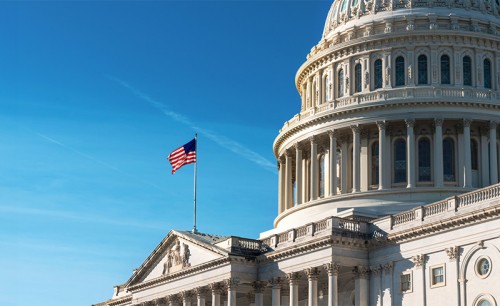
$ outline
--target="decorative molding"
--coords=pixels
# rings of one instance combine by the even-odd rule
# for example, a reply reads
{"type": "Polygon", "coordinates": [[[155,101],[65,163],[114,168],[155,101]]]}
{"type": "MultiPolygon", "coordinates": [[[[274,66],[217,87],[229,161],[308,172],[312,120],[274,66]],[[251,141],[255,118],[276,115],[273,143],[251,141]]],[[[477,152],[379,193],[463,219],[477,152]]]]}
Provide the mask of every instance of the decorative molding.
{"type": "Polygon", "coordinates": [[[393,262],[391,261],[383,265],[383,271],[387,274],[388,274],[392,273],[393,267],[393,262]]]}
{"type": "Polygon", "coordinates": [[[223,291],[224,288],[222,284],[218,282],[214,283],[212,283],[208,284],[208,287],[212,294],[220,295],[223,291]]]}
{"type": "Polygon", "coordinates": [[[420,268],[425,265],[426,257],[426,255],[424,254],[418,254],[420,255],[413,256],[411,259],[414,264],[416,268],[420,268]]]}
{"type": "Polygon", "coordinates": [[[458,256],[459,256],[459,252],[460,248],[458,246],[455,246],[447,248],[445,250],[451,262],[457,260],[458,256]]]}
{"type": "Polygon", "coordinates": [[[369,277],[370,271],[370,267],[364,266],[355,266],[352,271],[354,274],[355,278],[366,279],[370,278],[369,277]]]}
{"type": "Polygon", "coordinates": [[[236,290],[240,282],[240,279],[235,277],[234,277],[224,280],[224,284],[228,289],[229,290],[236,290]]]}
{"type": "Polygon", "coordinates": [[[274,277],[268,281],[269,285],[274,289],[281,289],[281,288],[283,284],[283,279],[279,277],[274,277]]]}
{"type": "Polygon", "coordinates": [[[330,262],[332,263],[328,263],[324,264],[324,267],[327,272],[327,273],[329,276],[336,275],[336,277],[339,273],[340,267],[340,265],[335,262],[330,262]]]}
{"type": "Polygon", "coordinates": [[[312,268],[308,268],[304,269],[305,274],[306,273],[308,280],[317,280],[318,277],[320,273],[320,269],[316,268],[318,267],[314,267],[312,268]]]}
{"type": "Polygon", "coordinates": [[[253,282],[252,283],[253,293],[263,293],[267,284],[267,282],[265,281],[255,281],[253,282]]]}
{"type": "Polygon", "coordinates": [[[301,277],[301,275],[297,272],[291,272],[286,275],[286,278],[288,282],[290,285],[294,285],[297,284],[301,277]]]}

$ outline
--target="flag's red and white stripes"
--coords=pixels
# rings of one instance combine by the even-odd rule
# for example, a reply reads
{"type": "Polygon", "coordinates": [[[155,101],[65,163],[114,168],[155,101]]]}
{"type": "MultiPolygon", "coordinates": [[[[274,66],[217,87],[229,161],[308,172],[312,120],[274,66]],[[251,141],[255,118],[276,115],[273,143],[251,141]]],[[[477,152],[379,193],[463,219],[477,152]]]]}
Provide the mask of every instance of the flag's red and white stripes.
{"type": "Polygon", "coordinates": [[[168,156],[168,160],[172,166],[172,174],[174,174],[178,169],[187,164],[194,163],[196,162],[196,139],[193,140],[175,150],[168,156]]]}

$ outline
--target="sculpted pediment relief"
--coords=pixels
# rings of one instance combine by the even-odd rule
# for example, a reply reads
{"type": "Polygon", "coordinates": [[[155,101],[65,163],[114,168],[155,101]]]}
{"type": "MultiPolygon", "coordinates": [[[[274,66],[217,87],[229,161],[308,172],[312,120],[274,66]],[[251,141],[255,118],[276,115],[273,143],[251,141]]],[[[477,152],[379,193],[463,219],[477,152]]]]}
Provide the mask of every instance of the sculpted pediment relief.
{"type": "Polygon", "coordinates": [[[191,254],[189,249],[189,245],[185,244],[186,243],[181,243],[179,239],[176,239],[172,245],[167,248],[168,249],[165,262],[163,264],[163,268],[162,275],[166,275],[172,272],[176,272],[183,269],[191,266],[189,261],[191,254]]]}
{"type": "Polygon", "coordinates": [[[172,231],[162,242],[152,254],[148,258],[138,270],[136,274],[131,277],[128,284],[136,284],[160,277],[170,275],[183,270],[226,256],[227,252],[209,242],[191,234],[182,232],[172,231]]]}

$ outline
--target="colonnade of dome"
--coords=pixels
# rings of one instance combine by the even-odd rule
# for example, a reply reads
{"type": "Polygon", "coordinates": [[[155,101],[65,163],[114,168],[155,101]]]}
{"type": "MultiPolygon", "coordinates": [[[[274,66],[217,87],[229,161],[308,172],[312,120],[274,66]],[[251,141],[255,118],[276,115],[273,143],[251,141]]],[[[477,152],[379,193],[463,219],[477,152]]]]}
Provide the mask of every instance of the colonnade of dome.
{"type": "Polygon", "coordinates": [[[337,215],[350,208],[373,218],[428,203],[472,189],[497,183],[499,174],[497,123],[500,119],[500,26],[498,20],[498,4],[489,1],[445,3],[455,8],[452,13],[437,1],[427,1],[426,7],[417,1],[369,1],[343,0],[333,4],[326,22],[322,40],[313,48],[306,61],[298,70],[295,82],[301,98],[300,112],[285,123],[274,143],[274,151],[278,161],[279,175],[278,216],[274,222],[277,227],[292,227],[299,221],[313,221],[327,214],[337,215]],[[375,4],[371,11],[366,9],[369,3],[375,4]]]}

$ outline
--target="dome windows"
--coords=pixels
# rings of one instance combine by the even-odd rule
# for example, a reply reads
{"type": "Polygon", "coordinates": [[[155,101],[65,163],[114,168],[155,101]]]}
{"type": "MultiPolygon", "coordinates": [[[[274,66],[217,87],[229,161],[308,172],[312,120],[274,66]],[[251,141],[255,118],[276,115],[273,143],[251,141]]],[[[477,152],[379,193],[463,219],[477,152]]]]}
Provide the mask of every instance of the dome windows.
{"type": "Polygon", "coordinates": [[[382,88],[383,81],[382,66],[382,61],[381,59],[377,59],[374,63],[374,89],[377,89],[382,88]]]}
{"type": "Polygon", "coordinates": [[[450,75],[450,58],[448,55],[444,54],[445,55],[442,55],[440,60],[441,76],[441,84],[444,84],[449,85],[451,80],[450,75]]]}
{"type": "Polygon", "coordinates": [[[485,59],[483,62],[483,66],[484,82],[484,88],[492,89],[491,74],[491,63],[489,59],[485,59]]]}
{"type": "Polygon", "coordinates": [[[404,86],[405,84],[405,61],[403,57],[402,56],[398,56],[395,61],[396,70],[395,73],[395,86],[404,86]]]}
{"type": "Polygon", "coordinates": [[[354,72],[355,80],[354,89],[356,93],[361,92],[362,88],[362,68],[360,63],[357,63],[355,66],[354,72]]]}
{"type": "Polygon", "coordinates": [[[463,85],[466,86],[472,86],[472,65],[471,58],[468,56],[464,56],[463,59],[463,85]]]}
{"type": "Polygon", "coordinates": [[[427,85],[428,83],[428,71],[427,56],[422,54],[418,56],[418,84],[421,85],[427,85]]]}

